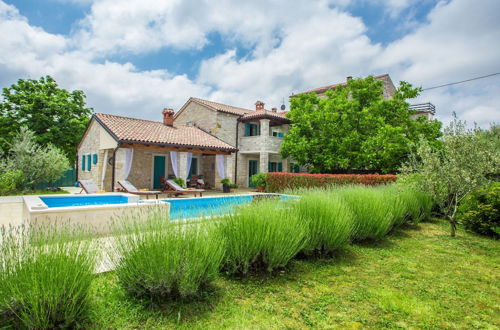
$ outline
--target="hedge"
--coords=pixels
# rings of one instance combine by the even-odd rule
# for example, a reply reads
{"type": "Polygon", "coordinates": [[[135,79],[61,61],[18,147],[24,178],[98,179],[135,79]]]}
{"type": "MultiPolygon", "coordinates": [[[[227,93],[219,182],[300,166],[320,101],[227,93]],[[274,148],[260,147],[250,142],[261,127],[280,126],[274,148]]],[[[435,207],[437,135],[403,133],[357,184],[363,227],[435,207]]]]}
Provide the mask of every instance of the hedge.
{"type": "Polygon", "coordinates": [[[287,189],[293,189],[317,187],[322,187],[330,185],[360,184],[373,186],[383,184],[390,183],[396,181],[397,176],[390,174],[381,175],[379,174],[316,174],[296,173],[274,172],[267,174],[267,183],[266,188],[268,192],[278,192],[287,189]]]}

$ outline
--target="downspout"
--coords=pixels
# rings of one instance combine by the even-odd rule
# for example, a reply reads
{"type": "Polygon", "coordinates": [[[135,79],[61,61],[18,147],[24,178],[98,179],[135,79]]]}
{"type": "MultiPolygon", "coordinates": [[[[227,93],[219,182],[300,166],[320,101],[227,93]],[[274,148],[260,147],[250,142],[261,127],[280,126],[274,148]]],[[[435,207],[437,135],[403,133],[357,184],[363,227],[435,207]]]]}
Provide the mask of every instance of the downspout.
{"type": "Polygon", "coordinates": [[[76,157],[75,167],[76,169],[76,174],[75,179],[76,177],[76,182],[78,182],[78,174],[79,166],[78,166],[80,161],[78,153],[78,152],[77,150],[76,157]]]}
{"type": "Polygon", "coordinates": [[[119,144],[113,151],[112,162],[112,192],[116,191],[115,190],[115,173],[116,155],[116,151],[120,148],[119,144]]]}
{"type": "Polygon", "coordinates": [[[237,182],[237,178],[238,160],[238,151],[239,129],[239,121],[237,118],[236,129],[236,146],[235,157],[234,176],[234,184],[238,183],[237,182]]]}

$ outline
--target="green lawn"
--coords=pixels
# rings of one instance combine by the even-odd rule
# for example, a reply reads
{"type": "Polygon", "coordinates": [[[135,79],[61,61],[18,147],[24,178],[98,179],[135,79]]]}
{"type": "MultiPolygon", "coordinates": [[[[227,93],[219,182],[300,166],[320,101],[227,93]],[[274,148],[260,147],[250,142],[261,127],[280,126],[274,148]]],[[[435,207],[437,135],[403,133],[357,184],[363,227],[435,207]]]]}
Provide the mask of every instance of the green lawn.
{"type": "Polygon", "coordinates": [[[93,307],[91,312],[89,328],[165,328],[170,327],[206,329],[231,328],[362,328],[366,327],[379,328],[500,328],[500,242],[459,231],[456,238],[449,237],[447,223],[438,221],[433,223],[423,223],[416,227],[406,227],[391,234],[379,243],[351,245],[331,259],[296,260],[286,269],[273,276],[265,275],[254,275],[248,278],[223,277],[205,294],[196,301],[172,302],[161,305],[148,304],[129,298],[120,288],[113,273],[100,275],[93,285],[93,307]]]}

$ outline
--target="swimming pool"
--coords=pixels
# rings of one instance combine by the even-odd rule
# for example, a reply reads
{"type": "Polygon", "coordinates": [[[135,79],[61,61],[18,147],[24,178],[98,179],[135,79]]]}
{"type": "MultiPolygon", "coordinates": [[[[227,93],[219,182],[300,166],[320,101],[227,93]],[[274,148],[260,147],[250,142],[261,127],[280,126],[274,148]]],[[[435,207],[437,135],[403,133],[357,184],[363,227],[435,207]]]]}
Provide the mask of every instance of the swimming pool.
{"type": "Polygon", "coordinates": [[[76,206],[100,205],[119,204],[126,204],[130,202],[129,197],[121,195],[101,195],[99,196],[60,196],[40,197],[40,200],[49,208],[76,206]]]}
{"type": "Polygon", "coordinates": [[[41,225],[52,225],[60,223],[69,223],[88,228],[92,232],[98,235],[107,235],[112,233],[111,229],[113,221],[120,219],[129,217],[148,208],[153,203],[167,212],[170,206],[168,203],[156,203],[156,200],[148,201],[140,201],[139,196],[123,193],[107,193],[109,194],[89,195],[63,195],[55,196],[51,195],[37,196],[33,195],[27,196],[23,196],[24,205],[23,210],[23,220],[25,223],[41,225]]]}
{"type": "Polygon", "coordinates": [[[181,199],[167,199],[162,201],[170,203],[170,219],[176,220],[203,217],[226,214],[234,212],[237,206],[251,203],[254,199],[274,197],[281,200],[293,199],[297,196],[292,196],[272,194],[255,194],[253,195],[245,195],[227,196],[181,199]]]}

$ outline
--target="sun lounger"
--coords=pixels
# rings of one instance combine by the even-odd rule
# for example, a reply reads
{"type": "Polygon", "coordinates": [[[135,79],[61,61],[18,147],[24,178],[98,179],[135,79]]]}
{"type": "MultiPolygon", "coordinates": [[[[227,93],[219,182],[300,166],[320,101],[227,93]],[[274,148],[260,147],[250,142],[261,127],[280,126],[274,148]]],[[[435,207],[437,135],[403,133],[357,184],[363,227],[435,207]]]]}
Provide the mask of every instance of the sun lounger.
{"type": "Polygon", "coordinates": [[[162,193],[161,191],[142,191],[138,190],[135,186],[128,181],[126,180],[119,180],[118,182],[126,192],[131,194],[138,195],[144,195],[148,199],[150,195],[155,195],[157,200],[158,199],[158,195],[162,193]]]}
{"type": "Polygon", "coordinates": [[[93,194],[98,192],[99,190],[98,186],[92,181],[94,180],[78,180],[78,184],[82,189],[83,190],[79,192],[81,193],[84,191],[88,194],[93,194]]]}
{"type": "Polygon", "coordinates": [[[200,189],[187,189],[183,188],[177,184],[177,183],[172,180],[166,180],[165,183],[165,190],[162,192],[164,193],[176,195],[187,194],[192,194],[196,197],[197,193],[201,197],[203,192],[206,190],[200,189]]]}

